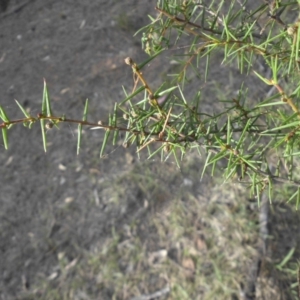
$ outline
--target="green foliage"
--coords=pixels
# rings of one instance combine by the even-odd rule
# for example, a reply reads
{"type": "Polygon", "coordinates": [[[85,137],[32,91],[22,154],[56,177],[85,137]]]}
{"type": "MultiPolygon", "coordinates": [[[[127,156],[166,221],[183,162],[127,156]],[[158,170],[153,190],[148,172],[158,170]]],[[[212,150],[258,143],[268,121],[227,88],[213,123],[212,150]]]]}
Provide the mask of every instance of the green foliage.
{"type": "MultiPolygon", "coordinates": [[[[45,128],[51,128],[63,122],[78,123],[78,133],[77,154],[80,148],[82,126],[91,126],[95,129],[104,129],[105,133],[102,146],[100,150],[100,156],[104,156],[106,144],[110,142],[115,144],[121,137],[120,132],[125,132],[123,143],[125,147],[135,144],[138,152],[148,150],[148,158],[159,155],[163,161],[173,157],[179,166],[182,157],[191,149],[197,149],[201,155],[207,155],[203,172],[210,170],[213,175],[215,168],[222,168],[225,181],[236,178],[247,185],[259,201],[260,194],[267,189],[271,198],[273,182],[284,182],[300,186],[295,170],[298,166],[300,117],[299,103],[300,89],[298,84],[300,63],[299,45],[300,41],[299,1],[227,1],[159,0],[156,7],[157,15],[150,17],[150,24],[140,30],[143,48],[150,58],[138,65],[131,57],[124,60],[130,66],[136,79],[131,94],[125,91],[125,99],[116,104],[107,124],[87,121],[88,102],[86,102],[83,120],[76,120],[55,116],[51,109],[49,94],[45,83],[41,112],[35,117],[29,115],[23,107],[17,102],[25,118],[11,121],[1,106],[0,115],[3,122],[0,126],[3,135],[4,147],[8,147],[7,129],[18,123],[31,126],[35,121],[40,121],[44,148],[46,152],[46,139],[45,128]],[[213,58],[222,54],[222,64],[229,67],[236,64],[240,73],[247,76],[237,95],[232,94],[229,98],[219,99],[221,110],[212,114],[205,110],[201,88],[196,89],[192,97],[189,88],[192,81],[199,80],[199,87],[207,80],[213,58]],[[176,74],[172,74],[172,81],[160,85],[158,89],[153,89],[147,78],[146,64],[165,53],[170,53],[170,49],[176,49],[176,56],[169,59],[176,62],[176,74]],[[253,85],[246,88],[248,78],[258,77],[264,85],[270,87],[270,92],[261,93],[257,102],[251,99],[253,85]],[[178,47],[182,41],[185,47],[178,47]],[[261,65],[268,70],[263,71],[261,65]],[[204,72],[199,71],[200,65],[204,72]]],[[[296,188],[289,201],[296,199],[298,207],[300,196],[300,189],[296,188]]]]}

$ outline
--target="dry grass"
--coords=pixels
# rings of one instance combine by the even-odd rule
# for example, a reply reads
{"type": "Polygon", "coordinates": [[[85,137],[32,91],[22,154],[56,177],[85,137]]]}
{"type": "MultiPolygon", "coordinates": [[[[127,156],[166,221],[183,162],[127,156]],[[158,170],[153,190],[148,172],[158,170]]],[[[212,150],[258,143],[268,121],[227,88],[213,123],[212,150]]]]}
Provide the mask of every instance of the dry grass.
{"type": "MultiPolygon", "coordinates": [[[[150,299],[140,297],[162,291],[160,299],[243,299],[243,289],[248,280],[249,270],[257,253],[256,249],[259,229],[257,203],[247,199],[244,188],[236,184],[213,185],[209,178],[200,183],[198,179],[201,172],[198,167],[199,160],[192,158],[185,163],[181,173],[171,164],[143,163],[118,177],[110,185],[106,182],[101,183],[103,197],[107,210],[118,210],[109,235],[93,244],[89,250],[82,251],[82,256],[69,260],[63,252],[58,254],[57,263],[50,275],[37,274],[37,283],[30,293],[25,293],[23,299],[150,299]]],[[[288,206],[275,202],[271,218],[272,236],[267,256],[263,262],[257,285],[257,299],[297,299],[291,284],[296,282],[296,272],[297,266],[294,255],[283,264],[282,263],[290,248],[281,244],[282,238],[292,239],[287,232],[290,228],[296,232],[297,226],[294,219],[300,217],[288,206]]],[[[297,249],[294,254],[299,254],[297,249]]]]}

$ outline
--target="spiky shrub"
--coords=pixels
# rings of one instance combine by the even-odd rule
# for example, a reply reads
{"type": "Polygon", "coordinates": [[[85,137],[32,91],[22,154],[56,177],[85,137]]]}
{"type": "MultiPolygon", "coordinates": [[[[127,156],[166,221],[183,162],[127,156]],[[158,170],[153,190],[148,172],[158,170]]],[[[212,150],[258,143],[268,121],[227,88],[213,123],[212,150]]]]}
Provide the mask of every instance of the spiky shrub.
{"type": "MultiPolygon", "coordinates": [[[[1,106],[0,115],[3,121],[1,126],[5,148],[8,147],[7,131],[15,124],[22,123],[30,128],[36,121],[40,121],[44,147],[46,152],[46,129],[57,127],[60,123],[69,122],[78,124],[78,154],[80,147],[82,126],[89,126],[105,130],[103,145],[100,151],[101,157],[108,142],[116,143],[123,131],[123,146],[129,146],[135,143],[138,150],[148,151],[150,157],[160,154],[162,161],[173,155],[178,165],[182,156],[193,148],[206,155],[203,172],[222,168],[225,181],[235,177],[247,183],[258,200],[263,190],[268,189],[271,196],[273,182],[285,182],[300,187],[296,172],[299,143],[300,116],[299,103],[300,87],[298,82],[299,76],[300,54],[299,50],[300,34],[299,1],[266,0],[262,1],[192,1],[162,0],[157,2],[156,17],[150,17],[151,23],[139,31],[143,33],[142,41],[143,47],[150,58],[138,65],[132,58],[126,58],[125,62],[131,67],[135,77],[134,88],[123,100],[116,104],[107,124],[88,121],[88,100],[85,104],[83,119],[77,120],[53,114],[47,88],[45,82],[41,112],[36,116],[32,116],[17,102],[25,118],[11,121],[1,106]],[[208,79],[212,58],[222,56],[222,64],[229,68],[236,63],[240,73],[245,75],[245,81],[236,94],[216,101],[221,102],[218,106],[221,110],[213,112],[206,112],[201,87],[208,79]],[[170,53],[176,48],[176,55],[167,59],[176,64],[171,80],[167,80],[154,90],[146,79],[147,72],[144,66],[165,53],[170,53]],[[246,89],[247,81],[256,76],[263,84],[270,87],[268,92],[260,93],[258,101],[251,100],[253,85],[246,89]]],[[[300,188],[288,200],[295,199],[298,206],[300,198],[300,188]]],[[[216,99],[216,95],[210,95],[210,99],[216,99]]]]}

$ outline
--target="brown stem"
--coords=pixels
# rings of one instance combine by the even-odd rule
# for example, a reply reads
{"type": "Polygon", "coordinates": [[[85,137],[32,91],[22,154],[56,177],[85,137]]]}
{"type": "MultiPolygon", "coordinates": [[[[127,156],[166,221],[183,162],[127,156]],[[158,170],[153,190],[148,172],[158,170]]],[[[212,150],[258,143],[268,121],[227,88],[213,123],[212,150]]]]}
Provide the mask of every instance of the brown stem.
{"type": "Polygon", "coordinates": [[[134,73],[135,74],[137,75],[139,79],[142,83],[149,94],[150,97],[153,96],[153,93],[146,81],[139,69],[136,63],[129,57],[128,56],[125,60],[125,63],[131,66],[134,73]]]}
{"type": "Polygon", "coordinates": [[[282,87],[275,83],[274,82],[274,86],[278,91],[282,97],[282,100],[287,103],[298,116],[299,119],[300,117],[300,112],[299,110],[294,103],[292,99],[293,98],[288,97],[282,88],[282,87]]]}
{"type": "MultiPolygon", "coordinates": [[[[155,9],[176,23],[189,25],[193,27],[194,27],[217,34],[221,34],[222,33],[205,27],[203,27],[195,23],[191,22],[187,20],[182,19],[176,16],[174,16],[161,9],[157,7],[155,7],[155,9]]],[[[190,28],[186,28],[184,29],[191,33],[195,35],[199,35],[197,33],[193,31],[194,30],[190,28]]]]}

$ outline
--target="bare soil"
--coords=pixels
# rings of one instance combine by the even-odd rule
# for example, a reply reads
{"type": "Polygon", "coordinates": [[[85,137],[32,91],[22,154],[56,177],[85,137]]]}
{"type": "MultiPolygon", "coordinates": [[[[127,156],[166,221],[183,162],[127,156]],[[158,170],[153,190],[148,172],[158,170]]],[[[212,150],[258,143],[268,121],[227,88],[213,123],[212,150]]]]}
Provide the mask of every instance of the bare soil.
{"type": "MultiPolygon", "coordinates": [[[[40,112],[43,83],[43,78],[47,80],[54,111],[59,115],[65,114],[69,117],[81,118],[85,99],[90,99],[90,109],[89,118],[96,121],[106,118],[114,103],[123,98],[122,85],[132,88],[132,72],[124,63],[124,58],[130,56],[138,60],[145,56],[141,50],[139,37],[132,37],[139,28],[147,23],[146,14],[154,9],[154,2],[146,2],[142,5],[135,1],[12,1],[0,15],[1,30],[0,37],[0,76],[1,104],[11,118],[18,118],[22,116],[15,104],[15,98],[35,115],[40,112]]],[[[37,125],[31,130],[18,125],[9,133],[9,151],[4,151],[3,143],[0,155],[1,167],[1,221],[0,294],[3,299],[15,299],[22,289],[22,278],[25,278],[29,288],[35,276],[42,273],[49,274],[51,265],[55,264],[57,253],[64,247],[70,256],[75,257],[85,249],[89,249],[102,238],[111,231],[111,224],[117,222],[118,212],[108,213],[94,204],[98,181],[116,176],[128,168],[124,157],[132,155],[120,146],[108,150],[108,159],[98,159],[103,133],[89,131],[85,136],[80,156],[76,157],[76,127],[66,126],[55,132],[47,132],[49,144],[48,153],[43,152],[40,129],[37,125]]],[[[140,195],[137,191],[130,191],[138,203],[140,195]]],[[[135,159],[130,157],[129,164],[135,159]]]]}

